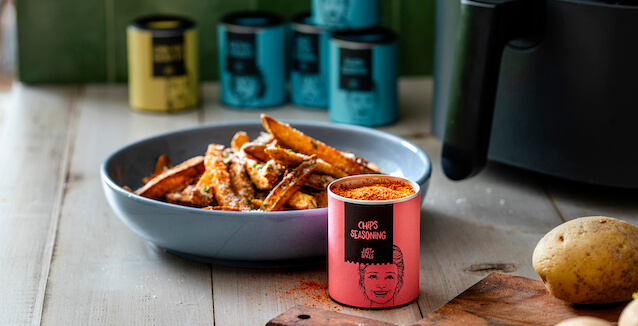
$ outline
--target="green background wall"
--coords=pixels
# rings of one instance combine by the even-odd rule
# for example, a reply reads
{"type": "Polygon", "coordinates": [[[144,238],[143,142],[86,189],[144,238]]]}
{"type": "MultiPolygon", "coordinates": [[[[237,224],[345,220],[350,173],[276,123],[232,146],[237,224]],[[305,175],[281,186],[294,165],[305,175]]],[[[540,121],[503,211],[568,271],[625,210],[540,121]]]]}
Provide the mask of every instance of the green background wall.
{"type": "MultiPolygon", "coordinates": [[[[149,14],[166,13],[183,15],[194,19],[198,25],[201,75],[202,80],[213,80],[217,78],[217,61],[216,24],[222,16],[232,11],[251,9],[268,10],[278,12],[288,19],[298,12],[310,9],[310,0],[54,0],[18,0],[17,6],[18,42],[18,61],[19,79],[26,83],[85,82],[123,82],[127,81],[126,36],[126,26],[135,18],[149,14]]],[[[382,0],[382,24],[398,32],[400,37],[400,69],[402,75],[431,75],[434,37],[434,0],[382,0]]]]}

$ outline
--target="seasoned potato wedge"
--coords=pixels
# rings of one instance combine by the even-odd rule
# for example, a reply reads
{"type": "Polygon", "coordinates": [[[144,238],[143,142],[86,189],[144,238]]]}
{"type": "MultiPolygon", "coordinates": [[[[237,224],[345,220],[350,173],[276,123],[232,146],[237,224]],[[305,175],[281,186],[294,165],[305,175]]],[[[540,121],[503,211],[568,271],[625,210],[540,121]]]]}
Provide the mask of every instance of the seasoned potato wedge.
{"type": "Polygon", "coordinates": [[[181,205],[189,206],[193,206],[190,197],[191,194],[195,188],[195,185],[190,185],[186,186],[183,190],[179,191],[169,192],[171,193],[166,194],[166,201],[170,203],[181,205]]]}
{"type": "Polygon", "coordinates": [[[328,175],[319,174],[317,173],[313,173],[309,178],[307,182],[306,183],[307,186],[319,190],[325,190],[332,181],[337,180],[333,177],[328,175]]]}
{"type": "Polygon", "coordinates": [[[235,207],[248,207],[233,191],[231,186],[230,175],[228,169],[228,165],[225,161],[224,145],[210,144],[206,154],[206,171],[211,173],[211,181],[210,186],[213,191],[215,199],[220,206],[235,207]]]}
{"type": "Polygon", "coordinates": [[[282,171],[274,160],[270,160],[265,163],[260,163],[254,160],[250,159],[245,159],[245,166],[249,176],[254,186],[258,189],[265,190],[272,189],[276,184],[282,175],[282,171]]]}
{"type": "Polygon", "coordinates": [[[300,210],[317,208],[317,201],[314,196],[304,193],[300,191],[295,191],[286,204],[288,206],[292,208],[300,210]]]}
{"type": "Polygon", "coordinates": [[[163,197],[174,189],[189,183],[200,176],[204,171],[204,156],[197,156],[187,160],[171,169],[164,172],[152,179],[139,189],[134,192],[141,196],[153,199],[158,199],[163,197]]]}
{"type": "Polygon", "coordinates": [[[171,168],[172,167],[171,162],[167,155],[165,154],[161,154],[158,158],[155,165],[152,175],[146,177],[142,179],[142,183],[145,184],[149,182],[152,179],[171,168]]]}
{"type": "Polygon", "coordinates": [[[282,147],[290,148],[294,151],[308,155],[315,155],[327,162],[344,171],[350,175],[356,174],[379,173],[367,167],[367,162],[355,156],[350,156],[327,145],[320,141],[308,136],[287,124],[278,121],[262,113],[261,118],[262,124],[266,130],[272,134],[282,147]]]}
{"type": "MultiPolygon", "coordinates": [[[[308,155],[297,153],[290,149],[286,149],[273,147],[268,147],[263,150],[267,156],[275,160],[279,164],[286,167],[295,167],[304,161],[309,159],[308,155]]],[[[343,170],[337,168],[321,159],[317,159],[317,173],[330,175],[338,178],[348,176],[343,170]]]]}
{"type": "Polygon", "coordinates": [[[255,190],[252,185],[252,182],[246,170],[245,164],[241,158],[236,157],[231,160],[229,172],[230,175],[231,187],[240,200],[244,202],[247,207],[250,207],[251,205],[249,201],[255,197],[255,190]]]}
{"type": "Polygon", "coordinates": [[[266,162],[270,160],[272,158],[264,151],[267,147],[267,145],[252,143],[247,143],[242,146],[241,150],[246,154],[247,154],[251,157],[262,162],[266,162]]]}
{"type": "Polygon", "coordinates": [[[241,148],[244,144],[249,142],[249,138],[246,132],[242,131],[238,131],[233,137],[231,141],[231,148],[236,151],[240,151],[241,148]]]}
{"type": "Polygon", "coordinates": [[[287,203],[294,193],[302,187],[310,176],[312,172],[316,169],[316,157],[312,156],[309,160],[301,163],[294,169],[285,175],[283,179],[277,184],[264,201],[262,210],[269,211],[281,210],[285,203],[287,203]]]}

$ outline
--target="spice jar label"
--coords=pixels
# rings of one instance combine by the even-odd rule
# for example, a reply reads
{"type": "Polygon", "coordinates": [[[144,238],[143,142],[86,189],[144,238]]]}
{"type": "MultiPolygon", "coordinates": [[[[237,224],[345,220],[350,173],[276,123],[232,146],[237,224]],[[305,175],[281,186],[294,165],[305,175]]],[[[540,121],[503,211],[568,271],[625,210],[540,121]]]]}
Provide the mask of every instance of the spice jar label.
{"type": "Polygon", "coordinates": [[[186,74],[186,71],[184,61],[184,38],[182,34],[177,36],[167,37],[153,37],[153,76],[156,77],[182,76],[186,74]]]}
{"type": "Polygon", "coordinates": [[[340,80],[339,87],[344,90],[349,91],[365,91],[369,92],[374,91],[374,87],[372,79],[372,51],[369,49],[357,50],[345,48],[340,48],[340,80]]]}
{"type": "Polygon", "coordinates": [[[253,75],[258,73],[258,68],[256,67],[255,48],[255,34],[242,34],[230,32],[227,32],[227,40],[228,44],[227,49],[227,57],[226,55],[227,62],[226,67],[230,73],[237,75],[246,75],[250,74],[253,75]]]}
{"type": "Polygon", "coordinates": [[[386,264],[392,262],[393,238],[393,204],[371,206],[351,203],[344,203],[345,214],[345,242],[344,246],[345,250],[345,261],[353,263],[376,264],[386,264]]]}
{"type": "Polygon", "coordinates": [[[294,41],[292,54],[293,60],[293,69],[303,74],[319,74],[319,62],[318,58],[319,48],[319,34],[303,33],[295,31],[293,37],[294,41]]]}

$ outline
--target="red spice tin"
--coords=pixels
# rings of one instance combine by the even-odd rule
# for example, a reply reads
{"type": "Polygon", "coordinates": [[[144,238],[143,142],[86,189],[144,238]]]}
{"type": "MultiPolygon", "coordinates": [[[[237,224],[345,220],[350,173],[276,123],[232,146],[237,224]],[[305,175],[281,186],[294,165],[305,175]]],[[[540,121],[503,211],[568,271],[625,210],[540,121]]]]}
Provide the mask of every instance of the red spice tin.
{"type": "Polygon", "coordinates": [[[389,308],[401,306],[416,300],[419,294],[420,232],[420,188],[418,184],[405,178],[380,175],[358,175],[335,180],[328,188],[328,294],[335,301],[345,305],[362,308],[389,308]],[[402,198],[390,200],[358,200],[339,196],[333,190],[343,186],[355,188],[389,181],[402,183],[412,187],[414,194],[402,198]]]}

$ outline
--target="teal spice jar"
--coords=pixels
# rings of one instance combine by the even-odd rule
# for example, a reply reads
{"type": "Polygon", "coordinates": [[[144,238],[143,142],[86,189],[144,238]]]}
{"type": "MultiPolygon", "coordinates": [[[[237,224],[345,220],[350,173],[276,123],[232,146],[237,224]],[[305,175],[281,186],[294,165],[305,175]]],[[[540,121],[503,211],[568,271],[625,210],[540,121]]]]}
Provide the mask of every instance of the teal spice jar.
{"type": "Polygon", "coordinates": [[[285,28],[281,17],[273,13],[260,11],[245,11],[232,13],[223,17],[218,25],[219,73],[221,88],[221,101],[224,105],[237,108],[262,108],[282,105],[286,99],[285,58],[285,28]]]}
{"type": "Polygon", "coordinates": [[[330,88],[329,117],[334,122],[368,126],[379,126],[391,123],[398,119],[398,65],[397,58],[398,52],[397,35],[391,29],[376,27],[372,29],[334,32],[329,42],[330,56],[330,88]]]}
{"type": "Polygon", "coordinates": [[[380,21],[380,0],[312,0],[312,18],[315,24],[333,30],[341,30],[360,29],[372,27],[378,25],[380,21]]]}
{"type": "Polygon", "coordinates": [[[328,74],[329,68],[328,49],[329,31],[312,23],[310,12],[304,12],[293,17],[291,24],[291,59],[290,82],[290,100],[292,104],[309,108],[326,109],[328,105],[328,74]]]}

